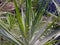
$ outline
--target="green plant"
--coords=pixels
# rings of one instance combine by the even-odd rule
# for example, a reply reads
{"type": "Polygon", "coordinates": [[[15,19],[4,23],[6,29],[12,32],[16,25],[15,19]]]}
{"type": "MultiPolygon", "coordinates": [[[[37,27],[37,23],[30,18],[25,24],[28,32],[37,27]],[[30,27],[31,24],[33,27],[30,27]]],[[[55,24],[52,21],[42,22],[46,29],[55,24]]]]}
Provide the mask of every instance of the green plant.
{"type": "MultiPolygon", "coordinates": [[[[51,39],[51,38],[55,36],[55,33],[58,33],[58,32],[56,32],[52,34],[50,36],[48,35],[47,37],[44,38],[45,40],[39,41],[39,43],[38,44],[35,43],[42,37],[43,33],[45,33],[45,31],[47,31],[49,28],[51,28],[51,27],[57,21],[58,18],[57,16],[55,16],[48,12],[47,13],[48,16],[50,17],[47,20],[44,24],[42,20],[42,15],[43,15],[43,13],[45,12],[45,10],[50,0],[46,0],[47,1],[44,7],[41,6],[44,5],[43,1],[42,0],[40,6],[39,6],[39,11],[38,12],[34,12],[33,8],[32,8],[32,0],[25,0],[26,4],[25,5],[27,6],[25,7],[26,10],[25,10],[25,12],[23,11],[24,8],[23,8],[23,6],[21,6],[21,13],[19,12],[19,10],[18,10],[18,6],[17,6],[16,0],[14,0],[15,9],[16,9],[16,17],[15,17],[16,21],[14,22],[13,17],[10,16],[9,15],[7,21],[8,23],[6,24],[6,23],[4,23],[4,21],[0,20],[0,25],[2,28],[0,28],[0,30],[1,32],[0,32],[1,35],[3,35],[3,37],[5,37],[16,44],[18,45],[35,45],[36,44],[36,45],[43,45],[46,42],[51,39]],[[20,36],[22,36],[22,39],[20,38],[20,39],[17,39],[15,35],[13,35],[13,33],[11,33],[11,31],[10,31],[11,29],[13,30],[12,28],[15,26],[11,24],[15,24],[18,25],[17,27],[19,27],[19,30],[20,30],[20,36]],[[43,23],[43,25],[40,24],[43,23]],[[53,18],[55,18],[53,19],[53,18]],[[42,27],[40,28],[40,27],[42,27]],[[45,39],[45,38],[47,38],[45,39]],[[50,15],[50,16],[49,16],[50,15]],[[9,26],[9,27],[8,27],[9,26]],[[10,29],[10,30],[9,30],[10,29]],[[47,40],[46,40],[47,39],[47,40]],[[44,41],[44,42],[43,42],[44,41]]],[[[20,2],[20,4],[23,4],[20,2]]],[[[20,0],[21,2],[22,0],[20,0]]],[[[18,29],[17,29],[18,30],[18,29]]],[[[18,37],[19,37],[19,36],[18,37]]]]}
{"type": "Polygon", "coordinates": [[[52,45],[56,42],[58,41],[56,40],[51,40],[53,41],[49,41],[44,44],[45,45],[52,45]]]}

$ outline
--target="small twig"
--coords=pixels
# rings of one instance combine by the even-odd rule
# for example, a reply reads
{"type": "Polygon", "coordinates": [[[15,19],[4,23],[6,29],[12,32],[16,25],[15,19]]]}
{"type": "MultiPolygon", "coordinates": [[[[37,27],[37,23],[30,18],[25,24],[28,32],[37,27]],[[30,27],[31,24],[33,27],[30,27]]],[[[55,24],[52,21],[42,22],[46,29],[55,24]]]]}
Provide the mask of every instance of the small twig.
{"type": "Polygon", "coordinates": [[[8,2],[8,0],[6,0],[6,2],[0,7],[0,11],[8,2]]]}
{"type": "Polygon", "coordinates": [[[0,17],[0,19],[6,19],[6,17],[0,17]]]}

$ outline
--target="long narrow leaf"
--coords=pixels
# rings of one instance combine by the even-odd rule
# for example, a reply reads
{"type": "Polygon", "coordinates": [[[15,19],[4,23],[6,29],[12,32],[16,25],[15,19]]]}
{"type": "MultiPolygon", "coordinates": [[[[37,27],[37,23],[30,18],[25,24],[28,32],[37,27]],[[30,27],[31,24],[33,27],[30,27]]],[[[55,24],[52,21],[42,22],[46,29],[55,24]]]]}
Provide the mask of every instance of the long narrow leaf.
{"type": "Polygon", "coordinates": [[[23,30],[25,30],[22,22],[22,18],[20,13],[18,9],[18,7],[16,1],[17,0],[14,0],[14,3],[16,11],[16,16],[19,26],[21,33],[25,38],[26,36],[25,31],[23,30]]]}
{"type": "MultiPolygon", "coordinates": [[[[51,28],[51,27],[54,23],[55,21],[56,23],[57,17],[53,20],[51,24],[50,23],[48,27],[45,26],[47,26],[49,21],[51,21],[51,20],[53,16],[51,14],[51,16],[46,22],[42,28],[38,31],[36,36],[35,39],[32,39],[36,41],[40,38],[37,37],[40,37],[44,32],[50,28],[51,28]]],[[[34,42],[34,41],[33,40],[33,42],[34,42]]]]}
{"type": "MultiPolygon", "coordinates": [[[[30,28],[31,28],[32,16],[32,0],[26,0],[26,14],[25,18],[26,16],[25,23],[25,28],[26,34],[30,35],[29,34],[31,33],[30,28]]],[[[28,38],[29,40],[29,35],[28,38]]]]}
{"type": "Polygon", "coordinates": [[[52,15],[46,22],[42,28],[38,30],[40,31],[38,32],[37,33],[35,37],[33,35],[34,39],[30,42],[33,42],[30,44],[34,44],[38,39],[44,31],[46,27],[47,26],[49,21],[51,21],[52,15]]]}
{"type": "Polygon", "coordinates": [[[2,36],[9,39],[10,40],[11,40],[16,43],[20,45],[20,42],[14,38],[11,34],[3,29],[0,29],[0,34],[4,35],[2,36]]]}
{"type": "Polygon", "coordinates": [[[41,45],[43,45],[44,44],[55,36],[59,33],[60,33],[60,29],[59,29],[55,31],[50,34],[44,38],[38,43],[41,45]]]}
{"type": "Polygon", "coordinates": [[[53,0],[52,0],[56,7],[58,12],[60,12],[60,8],[57,3],[53,0]]]}
{"type": "Polygon", "coordinates": [[[45,10],[50,0],[47,0],[47,1],[44,7],[44,11],[42,8],[42,5],[44,5],[42,1],[42,3],[40,7],[39,8],[40,12],[38,13],[37,14],[34,21],[32,23],[32,29],[31,27],[32,33],[31,34],[33,35],[35,29],[35,25],[37,25],[40,21],[45,10]]]}

